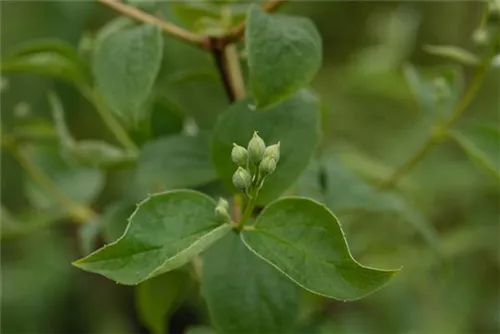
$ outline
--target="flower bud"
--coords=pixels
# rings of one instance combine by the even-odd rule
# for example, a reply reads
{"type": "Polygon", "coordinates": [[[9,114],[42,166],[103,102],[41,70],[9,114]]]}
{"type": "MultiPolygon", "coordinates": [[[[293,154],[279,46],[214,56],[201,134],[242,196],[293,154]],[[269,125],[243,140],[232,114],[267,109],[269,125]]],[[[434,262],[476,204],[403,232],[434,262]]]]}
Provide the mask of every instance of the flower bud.
{"type": "Polygon", "coordinates": [[[233,143],[233,148],[231,153],[232,161],[238,166],[242,167],[246,166],[247,161],[248,157],[247,151],[244,147],[240,146],[235,143],[233,143]]]}
{"type": "Polygon", "coordinates": [[[257,131],[255,131],[252,138],[249,143],[248,146],[248,152],[249,160],[253,163],[257,165],[262,159],[266,148],[264,140],[258,135],[257,131]]]}
{"type": "Polygon", "coordinates": [[[231,219],[226,208],[220,205],[217,205],[214,210],[214,213],[218,221],[223,222],[230,222],[231,219]]]}
{"type": "Polygon", "coordinates": [[[238,167],[238,168],[233,175],[232,180],[234,186],[239,189],[246,189],[250,186],[252,182],[252,178],[249,172],[243,168],[242,167],[238,167]]]}
{"type": "Polygon", "coordinates": [[[219,198],[217,205],[218,206],[219,206],[226,209],[227,210],[229,209],[229,205],[228,201],[223,198],[219,198]]]}
{"type": "Polygon", "coordinates": [[[276,161],[271,157],[264,157],[264,158],[259,165],[259,170],[262,176],[266,176],[272,173],[273,173],[276,168],[276,161]]]}
{"type": "Polygon", "coordinates": [[[279,160],[280,156],[280,142],[276,143],[278,144],[271,145],[266,148],[264,154],[264,158],[269,157],[275,160],[276,164],[279,160]]]}

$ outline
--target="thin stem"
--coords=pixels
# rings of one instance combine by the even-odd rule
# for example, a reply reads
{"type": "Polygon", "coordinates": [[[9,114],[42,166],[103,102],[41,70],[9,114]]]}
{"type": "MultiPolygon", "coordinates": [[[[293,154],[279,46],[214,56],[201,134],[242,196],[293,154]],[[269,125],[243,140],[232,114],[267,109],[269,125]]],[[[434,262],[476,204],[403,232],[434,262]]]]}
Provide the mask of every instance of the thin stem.
{"type": "Polygon", "coordinates": [[[252,213],[255,206],[255,200],[257,196],[253,196],[255,197],[250,197],[247,202],[244,212],[240,220],[236,225],[236,229],[241,230],[244,226],[245,222],[250,218],[252,213]]]}
{"type": "Polygon", "coordinates": [[[393,172],[393,174],[383,183],[379,187],[383,189],[391,188],[396,185],[401,178],[408,172],[416,166],[440,141],[440,139],[438,139],[431,134],[425,141],[419,149],[409,159],[393,172]]]}
{"type": "Polygon", "coordinates": [[[378,186],[384,189],[391,188],[399,182],[401,178],[416,166],[438,143],[447,138],[445,135],[452,126],[457,122],[474,99],[490,67],[491,62],[495,53],[493,51],[483,62],[475,74],[471,82],[466,91],[452,113],[451,117],[441,125],[426,139],[422,145],[409,159],[393,172],[393,174],[385,181],[378,186]]]}
{"type": "Polygon", "coordinates": [[[7,140],[8,145],[2,145],[7,148],[20,165],[41,188],[60,205],[65,208],[72,217],[79,223],[85,223],[95,218],[96,214],[92,209],[74,202],[52,182],[52,180],[35,164],[24,155],[19,149],[16,144],[11,141],[7,140]]]}
{"type": "Polygon", "coordinates": [[[220,40],[216,38],[212,38],[210,43],[211,47],[211,52],[217,69],[227,96],[230,102],[235,102],[236,98],[230,77],[229,69],[227,64],[227,60],[225,52],[226,45],[220,40]]]}
{"type": "Polygon", "coordinates": [[[224,52],[224,56],[226,59],[227,70],[230,84],[234,98],[237,100],[244,98],[246,94],[245,90],[245,86],[242,73],[238,54],[236,44],[232,43],[226,46],[224,52]]]}
{"type": "MultiPolygon", "coordinates": [[[[227,40],[232,41],[236,41],[240,39],[243,35],[245,30],[246,25],[246,21],[244,21],[234,28],[225,36],[227,40]]],[[[272,12],[279,8],[280,6],[284,4],[286,0],[271,0],[261,5],[261,9],[266,12],[272,12]]]]}
{"type": "Polygon", "coordinates": [[[115,0],[97,0],[98,2],[115,10],[126,16],[142,22],[153,23],[161,27],[164,32],[180,40],[188,42],[197,46],[204,47],[204,37],[164,20],[142,11],[138,9],[115,0]]]}
{"type": "Polygon", "coordinates": [[[135,153],[138,150],[136,145],[130,138],[125,130],[115,117],[112,115],[110,110],[106,107],[104,102],[98,92],[88,87],[84,86],[80,86],[79,88],[82,95],[89,101],[93,104],[97,111],[99,115],[104,122],[108,128],[113,134],[120,144],[125,148],[135,153]]]}

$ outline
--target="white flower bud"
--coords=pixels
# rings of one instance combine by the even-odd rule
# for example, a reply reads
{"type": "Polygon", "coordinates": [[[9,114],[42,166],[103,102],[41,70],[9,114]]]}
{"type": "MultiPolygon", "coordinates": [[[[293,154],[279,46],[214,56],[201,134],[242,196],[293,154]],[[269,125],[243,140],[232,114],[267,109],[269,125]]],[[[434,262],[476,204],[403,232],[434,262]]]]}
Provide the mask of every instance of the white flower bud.
{"type": "Polygon", "coordinates": [[[271,145],[266,148],[264,154],[264,158],[269,157],[275,160],[276,164],[279,160],[280,156],[280,142],[276,143],[278,144],[271,145]]]}
{"type": "Polygon", "coordinates": [[[262,176],[266,176],[272,173],[273,173],[276,168],[276,161],[271,157],[264,157],[264,158],[259,165],[259,170],[262,176]]]}
{"type": "Polygon", "coordinates": [[[232,180],[234,186],[239,189],[245,189],[249,188],[252,183],[252,178],[249,172],[243,168],[242,167],[238,167],[238,168],[233,175],[232,180]]]}
{"type": "Polygon", "coordinates": [[[252,138],[249,143],[248,146],[248,152],[249,160],[256,165],[259,164],[263,157],[266,148],[264,140],[258,135],[257,131],[255,131],[252,138]]]}
{"type": "Polygon", "coordinates": [[[246,166],[247,161],[248,157],[247,150],[243,147],[233,143],[233,148],[231,154],[232,160],[237,166],[242,167],[246,166]]]}

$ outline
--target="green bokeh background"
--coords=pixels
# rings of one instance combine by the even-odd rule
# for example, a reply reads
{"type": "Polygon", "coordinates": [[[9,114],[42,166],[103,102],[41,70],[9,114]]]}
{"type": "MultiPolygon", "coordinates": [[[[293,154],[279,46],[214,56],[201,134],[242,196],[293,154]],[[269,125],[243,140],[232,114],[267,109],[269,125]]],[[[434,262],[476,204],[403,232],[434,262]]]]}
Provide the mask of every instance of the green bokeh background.
{"type": "MultiPolygon", "coordinates": [[[[302,333],[500,333],[500,257],[499,240],[500,198],[497,184],[473,164],[455,143],[448,141],[438,146],[403,180],[401,189],[404,196],[439,232],[444,258],[439,258],[411,227],[399,221],[384,217],[365,215],[342,221],[354,254],[362,263],[383,267],[403,267],[403,271],[387,287],[363,300],[349,303],[327,300],[308,294],[304,296],[301,319],[302,333]]],[[[485,2],[394,2],[294,1],[282,7],[281,12],[310,17],[316,24],[323,38],[324,48],[323,66],[312,85],[322,98],[325,110],[323,148],[333,148],[350,168],[383,177],[410,156],[429,133],[429,124],[422,115],[402,75],[401,66],[408,61],[418,66],[434,66],[450,62],[421,51],[426,44],[453,44],[469,49],[473,46],[471,37],[480,20],[485,2]]],[[[134,307],[133,289],[71,267],[69,262],[81,256],[78,227],[63,222],[19,238],[1,241],[1,304],[3,333],[136,333],[148,331],[139,323],[134,307]]],[[[3,54],[23,42],[49,37],[62,39],[77,47],[83,34],[92,34],[115,15],[111,10],[91,1],[1,1],[1,48],[3,54]]],[[[99,138],[113,141],[92,107],[71,87],[50,78],[29,74],[8,75],[8,86],[1,96],[1,122],[7,131],[20,121],[19,102],[29,104],[31,116],[51,120],[46,97],[47,91],[54,90],[62,97],[71,131],[78,138],[99,138]]],[[[157,87],[198,119],[200,127],[210,129],[215,115],[228,104],[217,77],[208,76],[180,85],[172,85],[168,79],[185,70],[199,70],[216,74],[210,55],[166,37],[164,59],[157,87]]],[[[1,150],[1,203],[8,211],[16,215],[33,210],[23,189],[27,178],[9,153],[1,150]]],[[[478,95],[458,125],[474,120],[500,127],[500,66],[490,71],[478,95]]],[[[207,322],[206,311],[197,296],[187,300],[172,316],[169,327],[172,333],[183,333],[189,325],[207,322]]],[[[107,173],[106,185],[92,205],[98,212],[118,198],[127,198],[128,171],[107,173]]],[[[169,16],[169,3],[164,2],[159,7],[169,16]]],[[[472,72],[466,69],[466,80],[472,72]]]]}

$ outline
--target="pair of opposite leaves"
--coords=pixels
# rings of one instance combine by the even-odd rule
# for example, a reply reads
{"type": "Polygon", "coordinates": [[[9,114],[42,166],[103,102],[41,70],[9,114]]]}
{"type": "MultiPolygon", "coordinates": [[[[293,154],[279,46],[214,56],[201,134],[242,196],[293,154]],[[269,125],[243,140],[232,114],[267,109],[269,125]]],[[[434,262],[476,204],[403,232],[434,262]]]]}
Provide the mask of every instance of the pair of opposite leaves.
{"type": "MultiPolygon", "coordinates": [[[[299,197],[290,197],[276,200],[267,206],[256,219],[254,225],[240,232],[241,241],[255,254],[302,287],[310,291],[327,297],[344,300],[358,299],[378,289],[386,283],[397,271],[387,271],[365,267],[356,262],[352,257],[337,219],[326,207],[313,200],[299,197]]],[[[232,231],[232,224],[221,224],[214,215],[215,201],[202,193],[190,190],[176,190],[152,195],[140,203],[130,219],[124,234],[118,240],[75,262],[74,265],[85,270],[103,275],[122,284],[137,284],[162,273],[176,269],[185,264],[232,231]]],[[[231,258],[232,253],[224,255],[231,258]]]]}

